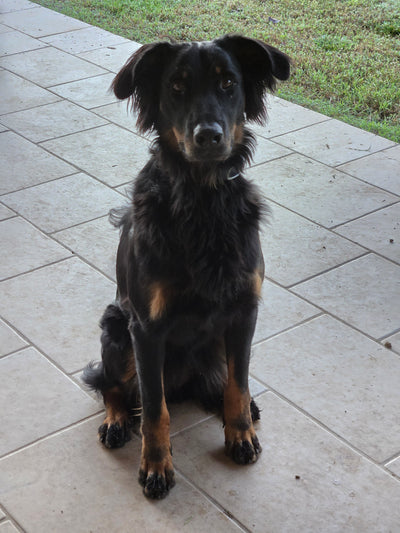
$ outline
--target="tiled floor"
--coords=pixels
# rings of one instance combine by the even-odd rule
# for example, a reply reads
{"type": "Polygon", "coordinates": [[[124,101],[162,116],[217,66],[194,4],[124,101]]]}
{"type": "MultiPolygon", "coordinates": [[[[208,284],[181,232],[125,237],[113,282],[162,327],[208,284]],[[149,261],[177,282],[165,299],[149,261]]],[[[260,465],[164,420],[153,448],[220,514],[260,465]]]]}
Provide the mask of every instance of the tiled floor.
{"type": "Polygon", "coordinates": [[[0,309],[1,424],[0,429],[0,532],[208,532],[232,531],[277,532],[399,532],[400,524],[400,145],[276,98],[270,100],[270,123],[265,127],[255,127],[260,146],[248,177],[259,184],[273,212],[262,238],[267,270],[251,365],[252,386],[263,412],[258,431],[264,450],[255,466],[239,467],[224,457],[222,421],[191,405],[172,406],[172,435],[177,485],[165,501],[146,502],[136,481],[140,443],[136,436],[125,448],[111,453],[96,442],[96,429],[102,418],[102,404],[82,387],[79,374],[89,360],[99,358],[98,320],[105,305],[113,299],[115,290],[114,259],[118,237],[107,221],[107,210],[124,203],[126,186],[146,160],[150,141],[135,134],[134,121],[107,90],[113,75],[139,45],[23,0],[0,0],[0,133],[1,169],[0,198],[1,286],[0,309]]]}

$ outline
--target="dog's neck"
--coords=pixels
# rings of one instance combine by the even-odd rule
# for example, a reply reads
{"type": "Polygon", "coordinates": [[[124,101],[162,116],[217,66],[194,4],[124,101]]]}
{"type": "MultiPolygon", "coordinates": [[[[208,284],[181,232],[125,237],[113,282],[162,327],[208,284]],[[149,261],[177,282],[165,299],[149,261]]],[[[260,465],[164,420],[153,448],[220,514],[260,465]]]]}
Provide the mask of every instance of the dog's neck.
{"type": "Polygon", "coordinates": [[[197,163],[189,162],[182,153],[172,150],[170,144],[164,141],[161,135],[153,142],[151,151],[153,155],[159,162],[159,167],[166,173],[174,183],[190,181],[201,187],[217,188],[226,184],[239,177],[247,165],[251,163],[255,147],[255,137],[249,130],[244,129],[242,141],[234,146],[231,155],[224,161],[197,163]]]}

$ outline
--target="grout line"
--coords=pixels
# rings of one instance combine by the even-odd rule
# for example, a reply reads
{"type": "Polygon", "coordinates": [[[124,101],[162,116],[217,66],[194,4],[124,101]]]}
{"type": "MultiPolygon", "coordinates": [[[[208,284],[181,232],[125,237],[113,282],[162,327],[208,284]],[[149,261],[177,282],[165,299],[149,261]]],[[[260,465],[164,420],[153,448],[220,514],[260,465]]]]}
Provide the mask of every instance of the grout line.
{"type": "MultiPolygon", "coordinates": [[[[375,252],[365,249],[365,251],[356,256],[349,259],[341,263],[339,263],[333,266],[304,278],[301,280],[283,287],[298,296],[293,289],[298,286],[309,281],[331,272],[335,270],[348,265],[352,263],[375,253],[375,252]]],[[[307,299],[306,301],[310,303],[307,299]]]]}
{"type": "MultiPolygon", "coordinates": [[[[260,167],[269,163],[278,161],[290,156],[294,154],[291,153],[289,154],[284,154],[279,156],[273,157],[265,161],[258,163],[254,164],[250,164],[247,168],[246,167],[243,173],[245,174],[248,170],[253,169],[260,167]]],[[[257,151],[257,147],[255,153],[255,155],[257,151]]],[[[256,180],[251,180],[254,181],[256,180]]]]}
{"type": "Polygon", "coordinates": [[[64,427],[58,429],[49,433],[44,436],[40,437],[29,443],[19,447],[10,452],[8,452],[0,457],[0,462],[13,456],[21,452],[31,448],[40,443],[48,440],[51,438],[70,430],[71,429],[79,426],[97,417],[104,412],[104,409],[99,409],[99,410],[83,418],[64,427]]]}
{"type": "Polygon", "coordinates": [[[400,452],[397,452],[397,453],[388,458],[381,463],[382,465],[386,465],[386,466],[390,464],[398,459],[400,459],[400,452]]]}
{"type": "MultiPolygon", "coordinates": [[[[252,349],[259,346],[265,342],[270,340],[281,335],[306,324],[310,322],[327,314],[324,310],[316,308],[316,313],[313,315],[306,318],[283,329],[252,344],[251,347],[252,349]]],[[[259,380],[256,376],[252,376],[254,379],[259,380]]]]}
{"type": "Polygon", "coordinates": [[[70,256],[59,259],[55,261],[50,262],[46,264],[35,267],[27,271],[16,274],[2,279],[1,282],[6,282],[35,272],[43,269],[47,267],[56,265],[63,262],[67,261],[75,257],[76,257],[75,254],[70,256]]]}
{"type": "Polygon", "coordinates": [[[391,336],[395,335],[400,332],[400,327],[398,328],[397,328],[388,334],[386,334],[383,336],[377,339],[380,342],[384,341],[386,339],[391,336]]]}
{"type": "MultiPolygon", "coordinates": [[[[265,386],[269,388],[266,393],[272,394],[288,404],[298,412],[313,422],[322,429],[348,447],[353,451],[381,469],[386,471],[386,469],[382,467],[382,462],[376,460],[365,452],[353,444],[344,437],[339,434],[306,410],[299,405],[295,403],[286,396],[260,379],[265,386]]],[[[391,471],[390,475],[394,475],[391,471]]]]}
{"type": "MultiPolygon", "coordinates": [[[[354,218],[329,227],[329,229],[338,235],[342,237],[344,236],[335,231],[343,226],[368,217],[369,216],[380,212],[381,211],[388,209],[399,204],[400,202],[400,197],[397,197],[393,202],[382,206],[354,218]]],[[[353,242],[360,244],[345,236],[344,237],[353,242]]],[[[382,189],[380,189],[384,192],[388,192],[382,189]]]]}
{"type": "Polygon", "coordinates": [[[241,522],[227,509],[222,506],[215,498],[210,495],[203,489],[195,483],[188,477],[178,468],[174,465],[175,470],[183,479],[187,484],[193,488],[198,492],[210,503],[215,507],[245,533],[251,533],[249,529],[241,522]]]}
{"type": "MultiPolygon", "coordinates": [[[[273,204],[280,207],[323,229],[332,233],[342,238],[351,242],[353,242],[345,236],[336,233],[334,230],[340,226],[344,225],[360,218],[365,217],[373,213],[392,206],[400,202],[400,198],[395,198],[392,202],[380,207],[372,209],[372,210],[365,213],[356,218],[347,220],[331,226],[324,225],[316,220],[307,216],[299,211],[297,211],[293,208],[269,197],[265,194],[261,192],[262,195],[268,204],[273,204]]],[[[259,183],[254,179],[249,180],[253,182],[260,188],[259,183]]],[[[272,219],[273,217],[273,205],[271,207],[272,219]]],[[[287,155],[280,158],[291,157],[291,155],[287,155]]],[[[367,247],[358,244],[362,249],[367,247]]],[[[271,219],[271,214],[269,216],[271,219]]],[[[393,193],[391,193],[394,197],[393,193]]]]}
{"type": "MultiPolygon", "coordinates": [[[[311,110],[309,110],[303,106],[297,104],[293,104],[303,108],[306,111],[312,111],[319,114],[325,118],[297,128],[288,130],[283,133],[277,134],[279,135],[266,136],[259,133],[257,134],[265,139],[275,143],[276,144],[284,147],[290,150],[293,148],[282,145],[277,139],[286,135],[298,132],[307,128],[320,124],[334,120],[333,118],[318,112],[311,110]]],[[[290,103],[290,101],[283,99],[285,98],[277,97],[290,103]]],[[[292,151],[297,153],[295,150],[292,151]]]]}
{"type": "MultiPolygon", "coordinates": [[[[400,195],[390,190],[368,181],[352,174],[348,171],[346,169],[342,169],[338,166],[334,167],[331,167],[351,178],[369,186],[374,187],[384,192],[400,198],[400,195]]],[[[397,145],[389,147],[367,155],[359,159],[363,159],[372,155],[380,153],[393,148],[397,145]]],[[[360,161],[358,159],[354,161],[360,161]]],[[[352,163],[353,161],[348,162],[352,163]]]]}
{"type": "Polygon", "coordinates": [[[15,518],[10,513],[6,512],[7,516],[2,520],[1,519],[0,525],[4,525],[7,521],[11,522],[11,524],[15,527],[16,531],[17,531],[21,533],[26,533],[26,532],[15,518]]]}
{"type": "MultiPolygon", "coordinates": [[[[69,249],[67,245],[63,244],[62,242],[57,239],[57,234],[67,231],[92,222],[98,221],[104,218],[109,218],[110,214],[109,212],[96,217],[73,224],[50,232],[45,234],[51,237],[57,242],[69,249]]],[[[118,191],[114,191],[121,194],[121,200],[127,198],[118,191]]],[[[113,229],[113,226],[110,222],[110,229],[113,229]]],[[[115,229],[116,233],[118,230],[116,227],[115,229]]],[[[117,244],[118,246],[118,241],[117,244]]]]}
{"type": "MultiPolygon", "coordinates": [[[[40,355],[53,367],[59,372],[76,388],[82,392],[87,396],[93,400],[96,401],[89,393],[85,388],[84,384],[80,385],[78,377],[73,377],[80,371],[74,371],[69,373],[58,363],[49,356],[39,347],[35,343],[31,343],[27,346],[24,346],[19,349],[4,355],[0,358],[2,360],[10,357],[10,358],[17,354],[19,354],[31,348],[35,350],[40,355]]],[[[3,318],[1,319],[9,325],[3,318]]]]}
{"type": "Polygon", "coordinates": [[[288,285],[283,287],[299,296],[296,292],[292,290],[299,285],[300,285],[316,278],[348,265],[349,264],[358,261],[367,257],[368,256],[376,256],[393,265],[397,267],[400,266],[399,262],[396,261],[391,258],[386,256],[379,252],[365,248],[365,252],[342,263],[340,263],[321,272],[307,277],[300,281],[293,284],[288,285]]]}
{"type": "MultiPolygon", "coordinates": [[[[252,345],[252,349],[272,339],[288,332],[298,327],[325,316],[337,321],[367,338],[376,344],[380,347],[384,347],[381,341],[394,334],[398,331],[400,331],[400,328],[393,333],[386,334],[382,337],[376,338],[371,335],[367,332],[358,328],[357,326],[347,321],[308,299],[296,293],[289,291],[295,296],[319,310],[319,314],[310,317],[279,332],[271,336],[252,345]]],[[[397,355],[396,349],[389,349],[390,352],[397,355]]],[[[256,376],[256,379],[260,380],[256,376]]]]}
{"type": "Polygon", "coordinates": [[[186,432],[188,430],[192,429],[197,426],[213,418],[219,419],[217,418],[219,418],[217,414],[212,414],[206,415],[207,411],[204,411],[206,417],[202,419],[189,425],[182,428],[172,433],[169,434],[171,438],[186,432]]]}
{"type": "MultiPolygon", "coordinates": [[[[0,193],[0,201],[9,209],[10,209],[16,213],[19,214],[15,209],[8,206],[4,200],[6,196],[33,188],[42,185],[50,183],[66,178],[77,175],[81,173],[86,173],[80,169],[74,170],[72,167],[72,172],[68,174],[64,174],[60,176],[53,178],[47,180],[42,182],[31,184],[21,188],[3,193],[0,193]]],[[[11,130],[7,130],[13,133],[17,133],[11,130]]],[[[69,166],[74,167],[74,164],[69,166]]],[[[64,162],[68,163],[65,159],[64,162]]],[[[51,152],[46,151],[49,153],[51,152]]],[[[50,154],[53,155],[55,154],[50,154]]],[[[57,158],[60,159],[62,158],[57,158]]]]}

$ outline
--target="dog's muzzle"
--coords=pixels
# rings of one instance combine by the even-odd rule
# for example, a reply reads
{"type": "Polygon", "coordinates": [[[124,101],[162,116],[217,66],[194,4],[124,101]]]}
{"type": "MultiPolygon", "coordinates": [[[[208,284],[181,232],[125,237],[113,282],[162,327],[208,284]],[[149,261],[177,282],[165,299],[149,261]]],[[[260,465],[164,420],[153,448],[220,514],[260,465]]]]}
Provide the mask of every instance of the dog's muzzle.
{"type": "Polygon", "coordinates": [[[230,154],[231,148],[231,144],[225,135],[222,126],[216,122],[204,122],[196,125],[193,130],[191,146],[186,147],[186,155],[191,160],[198,161],[225,160],[230,154]]]}

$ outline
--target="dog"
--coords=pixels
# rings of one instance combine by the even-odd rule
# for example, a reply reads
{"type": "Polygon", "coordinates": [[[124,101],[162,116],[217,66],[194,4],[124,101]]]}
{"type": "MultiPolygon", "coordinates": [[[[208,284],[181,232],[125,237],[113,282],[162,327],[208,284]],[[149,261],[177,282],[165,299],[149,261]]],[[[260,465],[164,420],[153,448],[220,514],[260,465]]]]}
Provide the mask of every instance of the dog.
{"type": "Polygon", "coordinates": [[[123,446],[130,438],[132,416],[140,409],[142,446],[139,480],[147,497],[162,499],[175,484],[169,432],[170,421],[167,402],[194,399],[208,409],[222,414],[225,434],[225,451],[237,464],[255,463],[261,450],[253,424],[259,417],[259,410],[249,393],[248,380],[249,358],[264,270],[258,229],[266,208],[256,188],[243,177],[243,169],[251,160],[255,144],[254,137],[245,126],[246,120],[261,123],[266,119],[265,92],[274,90],[277,80],[288,80],[291,60],[284,53],[260,41],[238,35],[228,35],[209,42],[178,43],[162,42],[144,45],[132,55],[114,79],[112,88],[118,100],[128,99],[136,113],[139,132],[153,131],[158,135],[151,148],[151,158],[134,181],[131,205],[124,210],[112,213],[112,222],[121,229],[117,256],[117,300],[108,306],[101,320],[102,363],[90,363],[84,373],[84,382],[102,394],[107,415],[99,430],[99,439],[108,449],[123,446]]]}

